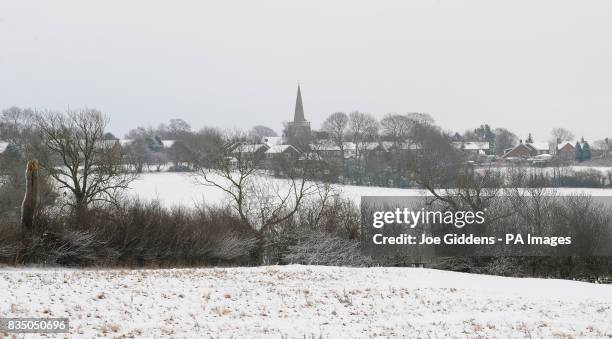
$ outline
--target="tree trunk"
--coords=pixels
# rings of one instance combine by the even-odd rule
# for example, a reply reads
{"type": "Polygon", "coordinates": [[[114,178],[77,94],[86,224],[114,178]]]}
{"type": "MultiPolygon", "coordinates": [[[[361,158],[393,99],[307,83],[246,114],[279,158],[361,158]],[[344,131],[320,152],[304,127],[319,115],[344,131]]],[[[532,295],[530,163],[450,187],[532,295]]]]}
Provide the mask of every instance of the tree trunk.
{"type": "Polygon", "coordinates": [[[35,160],[30,160],[27,164],[25,175],[26,179],[26,189],[24,199],[22,203],[21,215],[22,233],[22,237],[25,238],[31,235],[33,230],[33,222],[38,203],[38,162],[35,160]]]}

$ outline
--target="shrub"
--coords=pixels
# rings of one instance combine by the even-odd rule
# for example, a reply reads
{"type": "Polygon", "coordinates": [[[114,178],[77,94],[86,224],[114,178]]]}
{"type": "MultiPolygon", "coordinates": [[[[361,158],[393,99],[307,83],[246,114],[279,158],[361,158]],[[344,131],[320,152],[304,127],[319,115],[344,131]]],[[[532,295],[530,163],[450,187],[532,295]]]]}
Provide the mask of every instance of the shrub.
{"type": "MultiPolygon", "coordinates": [[[[144,204],[136,201],[127,203],[119,208],[93,208],[86,213],[78,216],[67,214],[41,215],[36,219],[34,233],[21,252],[20,258],[23,263],[55,264],[71,266],[98,265],[145,265],[153,263],[164,265],[201,265],[236,262],[249,263],[252,252],[256,246],[256,239],[252,232],[228,211],[221,209],[203,209],[189,210],[180,208],[172,209],[163,208],[157,203],[144,204]]],[[[4,238],[0,244],[0,252],[7,256],[13,255],[19,244],[16,237],[4,238]]]]}
{"type": "Polygon", "coordinates": [[[558,178],[558,187],[579,187],[598,188],[605,187],[606,177],[600,171],[593,169],[586,169],[588,170],[576,171],[571,171],[570,174],[558,178]]]}
{"type": "Polygon", "coordinates": [[[5,223],[0,223],[0,262],[10,263],[14,262],[16,257],[21,249],[21,244],[19,240],[19,228],[17,224],[5,223]]]}
{"type": "Polygon", "coordinates": [[[371,266],[375,262],[369,257],[365,256],[360,253],[359,242],[339,238],[327,233],[319,231],[315,231],[305,233],[300,237],[296,244],[289,247],[289,251],[283,258],[283,262],[288,263],[294,263],[310,265],[356,266],[371,266]]]}

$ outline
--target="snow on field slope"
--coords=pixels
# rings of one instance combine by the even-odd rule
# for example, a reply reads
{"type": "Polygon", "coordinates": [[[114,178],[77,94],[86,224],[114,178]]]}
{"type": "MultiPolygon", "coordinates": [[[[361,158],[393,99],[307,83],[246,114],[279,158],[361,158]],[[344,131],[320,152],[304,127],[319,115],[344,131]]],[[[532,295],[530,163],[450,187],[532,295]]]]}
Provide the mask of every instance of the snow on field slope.
{"type": "Polygon", "coordinates": [[[612,286],[557,280],[507,278],[412,268],[349,268],[306,266],[272,266],[268,267],[153,270],[0,269],[0,317],[69,317],[72,334],[79,337],[91,337],[95,335],[138,337],[309,337],[380,337],[395,336],[446,337],[451,336],[522,337],[583,336],[612,337],[612,286]]]}
{"type": "MultiPolygon", "coordinates": [[[[223,191],[215,187],[205,186],[198,184],[196,175],[189,173],[181,173],[161,172],[159,173],[144,173],[130,185],[131,189],[129,193],[142,199],[156,199],[168,206],[191,206],[203,202],[210,204],[221,204],[228,197],[223,191]]],[[[341,185],[335,185],[342,193],[346,198],[351,198],[358,204],[362,195],[377,195],[394,196],[410,194],[424,194],[425,190],[376,187],[341,185]]],[[[288,183],[284,180],[271,178],[266,178],[266,180],[271,180],[281,187],[286,187],[288,183]]]]}
{"type": "MultiPolygon", "coordinates": [[[[189,173],[179,173],[161,172],[159,173],[144,173],[135,181],[131,185],[129,194],[136,196],[142,199],[157,199],[167,206],[175,206],[179,205],[188,206],[193,206],[198,203],[205,202],[209,204],[221,204],[227,196],[219,188],[204,186],[197,184],[194,175],[189,173]]],[[[377,187],[342,185],[336,185],[345,197],[352,199],[359,205],[361,196],[367,195],[388,196],[418,195],[425,194],[425,190],[415,189],[409,189],[377,187]]],[[[612,189],[596,189],[580,188],[576,189],[564,188],[558,189],[559,194],[580,193],[589,194],[595,196],[612,196],[612,189]]],[[[281,179],[279,183],[284,183],[281,179]]]]}

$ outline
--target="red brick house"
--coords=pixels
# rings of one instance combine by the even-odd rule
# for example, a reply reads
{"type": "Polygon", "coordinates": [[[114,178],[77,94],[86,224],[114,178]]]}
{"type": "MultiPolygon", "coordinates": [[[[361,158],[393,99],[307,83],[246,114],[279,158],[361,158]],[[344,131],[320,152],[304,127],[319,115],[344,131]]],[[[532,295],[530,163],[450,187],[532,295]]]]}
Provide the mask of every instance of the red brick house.
{"type": "Polygon", "coordinates": [[[556,154],[558,158],[565,160],[574,160],[575,158],[575,147],[572,143],[568,142],[564,142],[566,143],[561,143],[557,145],[557,150],[556,154]]]}
{"type": "Polygon", "coordinates": [[[529,158],[545,154],[550,154],[550,146],[546,143],[525,143],[521,140],[519,144],[513,148],[505,150],[503,158],[529,158]]]}

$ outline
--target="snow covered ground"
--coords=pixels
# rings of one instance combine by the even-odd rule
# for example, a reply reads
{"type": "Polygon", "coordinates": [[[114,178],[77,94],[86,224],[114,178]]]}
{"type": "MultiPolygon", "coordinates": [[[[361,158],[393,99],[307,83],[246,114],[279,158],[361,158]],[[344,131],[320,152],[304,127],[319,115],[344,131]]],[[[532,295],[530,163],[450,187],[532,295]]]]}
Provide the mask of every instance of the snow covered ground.
{"type": "MultiPolygon", "coordinates": [[[[136,181],[131,184],[131,189],[129,193],[142,199],[157,199],[167,206],[174,206],[178,205],[191,206],[198,203],[205,202],[211,204],[221,204],[227,196],[218,188],[203,186],[196,183],[196,179],[193,174],[187,173],[151,172],[142,174],[136,181]]],[[[378,187],[357,186],[345,185],[336,185],[345,197],[352,199],[359,205],[361,196],[367,195],[386,196],[396,196],[425,194],[425,190],[378,187]]],[[[589,194],[595,196],[612,196],[612,189],[578,189],[562,188],[558,190],[559,194],[580,193],[589,194]]]]}
{"type": "Polygon", "coordinates": [[[154,270],[89,270],[0,268],[0,317],[69,317],[73,337],[90,337],[100,335],[111,337],[243,337],[345,337],[349,338],[398,336],[421,337],[475,336],[496,337],[612,337],[612,286],[557,280],[508,278],[413,268],[348,268],[309,266],[268,266],[270,267],[154,270]]]}
{"type": "MultiPolygon", "coordinates": [[[[174,206],[178,205],[191,206],[198,203],[205,202],[211,204],[220,204],[227,198],[226,194],[221,190],[215,187],[205,186],[198,184],[196,176],[193,173],[151,172],[141,174],[138,179],[131,184],[129,193],[142,199],[156,199],[169,206],[174,206]]],[[[336,185],[343,195],[353,199],[358,204],[362,195],[386,195],[391,196],[411,194],[424,193],[424,190],[375,187],[340,185],[336,185]]],[[[265,179],[278,182],[281,187],[286,186],[286,181],[272,178],[265,179]]]]}

